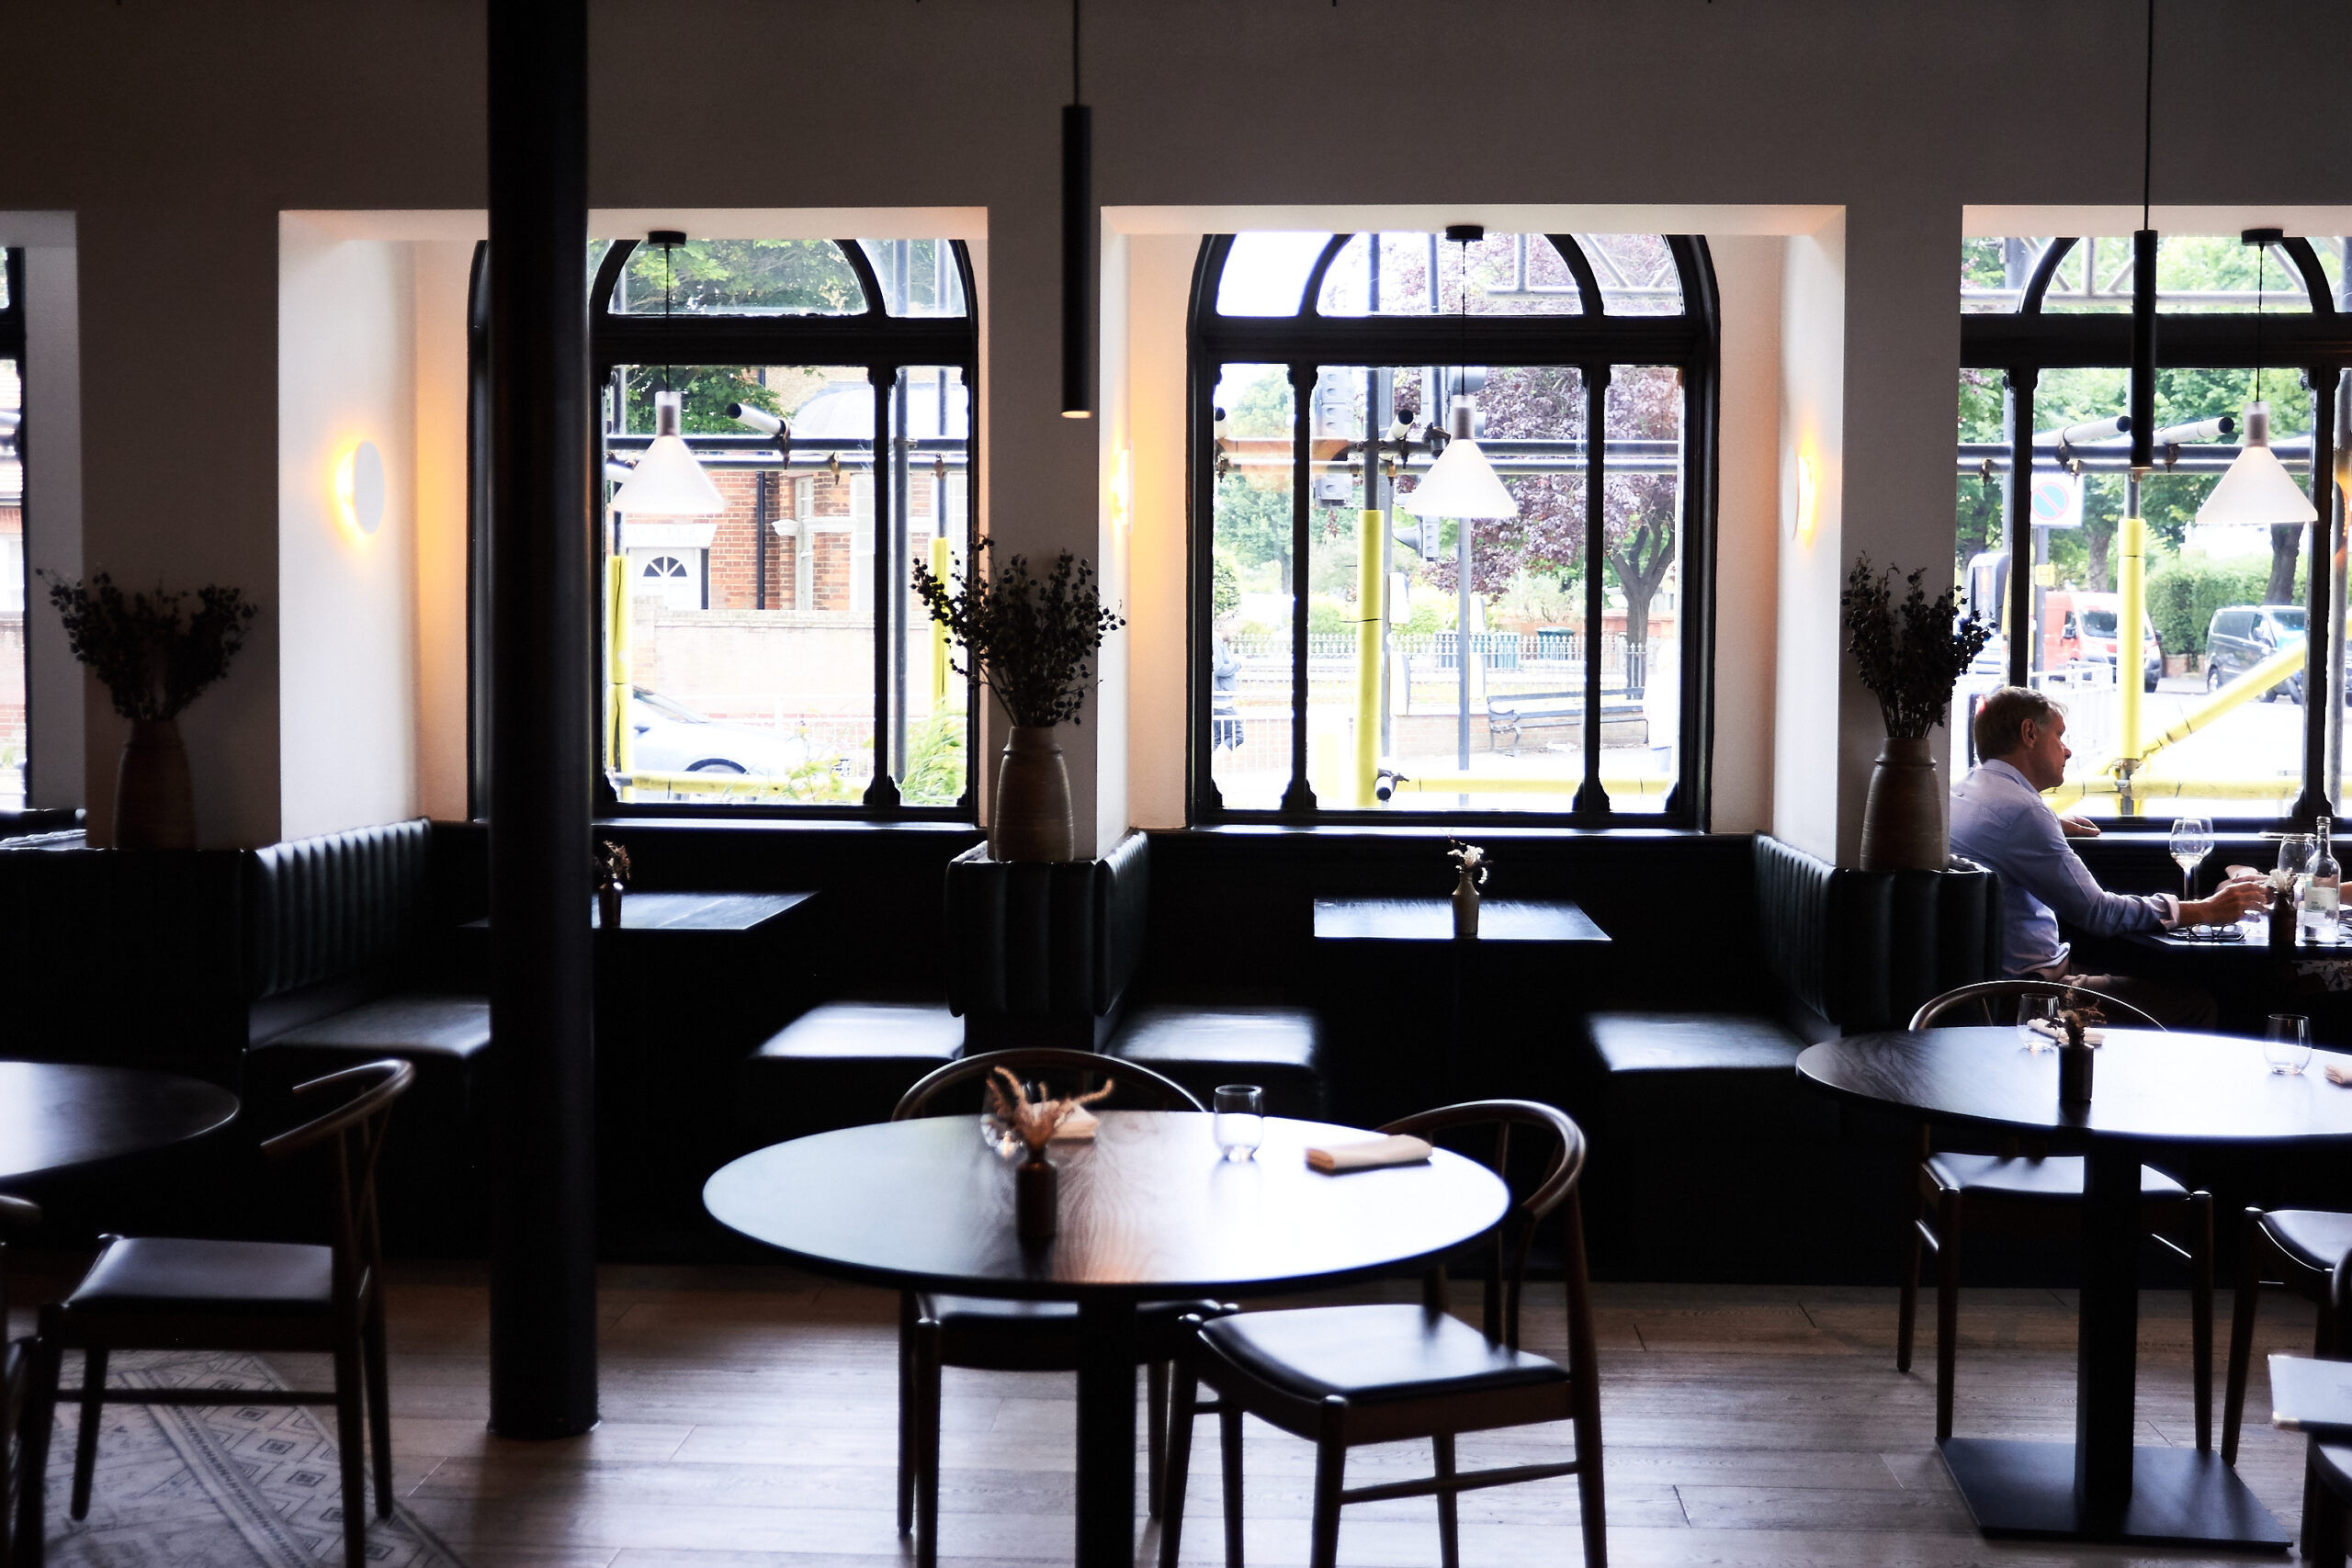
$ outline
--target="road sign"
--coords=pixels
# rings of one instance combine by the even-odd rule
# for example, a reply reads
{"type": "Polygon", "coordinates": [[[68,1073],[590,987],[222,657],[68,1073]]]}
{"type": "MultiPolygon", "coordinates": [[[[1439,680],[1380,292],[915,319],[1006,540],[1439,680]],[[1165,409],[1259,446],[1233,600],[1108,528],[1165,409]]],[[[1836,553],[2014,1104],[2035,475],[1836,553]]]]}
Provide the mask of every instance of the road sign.
{"type": "Polygon", "coordinates": [[[2030,511],[2033,523],[2039,526],[2055,528],[2079,528],[2083,523],[2082,477],[2070,472],[2035,473],[2030,489],[2030,511]]]}

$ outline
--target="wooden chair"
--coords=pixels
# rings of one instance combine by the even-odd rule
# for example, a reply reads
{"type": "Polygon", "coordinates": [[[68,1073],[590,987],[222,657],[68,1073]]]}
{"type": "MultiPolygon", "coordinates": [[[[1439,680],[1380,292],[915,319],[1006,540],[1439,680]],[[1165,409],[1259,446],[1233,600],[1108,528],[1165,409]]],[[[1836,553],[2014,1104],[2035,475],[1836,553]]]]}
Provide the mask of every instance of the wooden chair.
{"type": "Polygon", "coordinates": [[[1176,1568],[1193,1417],[1213,1409],[1220,1418],[1227,1568],[1242,1568],[1242,1416],[1250,1414],[1316,1444],[1310,1568],[1335,1568],[1340,1508],[1348,1503],[1435,1495],[1443,1568],[1459,1568],[1458,1494],[1466,1491],[1573,1473],[1578,1477],[1585,1560],[1589,1568],[1606,1568],[1606,1544],[1597,1363],[1577,1184],[1585,1160],[1586,1140],[1573,1121],[1553,1107],[1520,1100],[1483,1100],[1419,1113],[1382,1129],[1422,1137],[1492,1129],[1495,1169],[1508,1178],[1512,1129],[1531,1126],[1554,1144],[1536,1183],[1510,1209],[1486,1258],[1482,1328],[1474,1328],[1446,1313],[1444,1270],[1430,1271],[1419,1305],[1354,1305],[1249,1313],[1197,1323],[1192,1350],[1180,1364],[1170,1416],[1160,1543],[1160,1568],[1176,1568]],[[1543,1221],[1562,1215],[1568,1353],[1567,1366],[1520,1349],[1521,1301],[1529,1245],[1543,1221]],[[1575,1459],[1463,1473],[1455,1468],[1455,1438],[1462,1433],[1559,1420],[1573,1421],[1575,1459]],[[1352,1445],[1430,1439],[1435,1465],[1430,1478],[1348,1489],[1343,1484],[1346,1452],[1352,1445]],[[1216,1391],[1214,1405],[1199,1402],[1202,1382],[1216,1391]]]}
{"type": "MultiPolygon", "coordinates": [[[[1993,1155],[1937,1151],[1925,1121],[1916,1125],[1917,1211],[1906,1239],[1898,1317],[1897,1370],[1907,1373],[1911,1366],[1923,1246],[1937,1255],[1937,1438],[1952,1435],[1961,1235],[1967,1228],[2026,1235],[2072,1235],[2084,1194],[2084,1163],[2081,1156],[2022,1156],[2011,1146],[1993,1155]]],[[[2187,1261],[2191,1272],[2194,1399],[2199,1451],[2211,1448],[2211,1389],[2213,1231],[2210,1193],[2189,1190],[2166,1173],[2142,1167],[2143,1224],[2153,1236],[2187,1261]]],[[[1909,1028],[1925,1031],[1949,1013],[1973,1006],[1994,1023],[1994,1002],[2027,997],[2071,997],[2097,1006],[2109,1021],[2126,1020],[2159,1030],[2163,1025],[2128,1002],[2057,981],[2007,979],[1965,985],[1932,998],[1917,1010],[1909,1028]]]]}
{"type": "Polygon", "coordinates": [[[40,1477],[28,1472],[25,1461],[32,1443],[25,1423],[29,1396],[32,1339],[12,1339],[8,1334],[10,1304],[6,1273],[6,1235],[29,1230],[40,1223],[42,1211],[29,1201],[0,1193],[0,1568],[14,1568],[21,1513],[39,1529],[40,1511],[27,1503],[27,1494],[39,1494],[40,1477]]]}
{"type": "Polygon", "coordinates": [[[2315,1304],[2317,1311],[2312,1355],[2329,1359],[2340,1354],[2340,1322],[2334,1282],[2337,1264],[2352,1247],[2352,1213],[2325,1211],[2284,1210],[2270,1212],[2248,1207],[2242,1219],[2240,1274],[2235,1292],[2225,1380],[2222,1452],[2225,1463],[2235,1464],[2256,1315],[2265,1275],[2276,1271],[2279,1282],[2315,1304]]]}
{"type": "Polygon", "coordinates": [[[327,1352],[334,1358],[334,1391],[239,1390],[236,1404],[335,1405],[346,1568],[367,1565],[362,1396],[373,1447],[377,1514],[388,1517],[392,1501],[380,1245],[374,1180],[390,1108],[413,1082],[416,1069],[405,1061],[387,1059],[335,1072],[296,1087],[297,1096],[348,1090],[336,1108],[262,1143],[263,1156],[278,1160],[333,1142],[334,1239],[330,1246],[202,1239],[106,1237],[89,1270],[64,1301],[42,1308],[28,1416],[39,1460],[44,1457],[55,1404],[62,1399],[81,1404],[71,1504],[73,1517],[86,1517],[103,1404],[116,1403],[204,1406],[223,1402],[218,1389],[109,1389],[105,1385],[108,1358],[115,1350],[195,1348],[223,1350],[327,1352]],[[58,1383],[62,1351],[83,1350],[86,1363],[81,1390],[61,1393],[58,1383]]]}
{"type": "MultiPolygon", "coordinates": [[[[909,1292],[901,1300],[899,1501],[899,1531],[915,1534],[917,1568],[936,1568],[941,1374],[944,1367],[1003,1371],[1075,1371],[1079,1366],[1078,1314],[1075,1303],[1002,1300],[909,1292]]],[[[891,1121],[942,1112],[936,1102],[947,1089],[968,1084],[976,1093],[967,1106],[978,1138],[978,1085],[1003,1066],[1027,1083],[1044,1079],[1064,1093],[1085,1092],[1105,1078],[1116,1086],[1109,1105],[1139,1103],[1155,1110],[1198,1112],[1204,1108],[1186,1089],[1147,1066],[1090,1052],[1042,1047],[989,1052],[954,1062],[922,1077],[899,1100],[891,1121]]],[[[1187,1315],[1213,1316],[1233,1310],[1213,1301],[1142,1303],[1137,1315],[1138,1359],[1148,1370],[1147,1506],[1158,1514],[1164,1485],[1168,1371],[1191,1332],[1182,1324],[1187,1315]]]]}
{"type": "MultiPolygon", "coordinates": [[[[2308,1444],[2301,1551],[2308,1568],[2346,1568],[2346,1520],[2347,1505],[2352,1505],[2352,1447],[2312,1440],[2308,1444]]],[[[2343,1322],[2352,1311],[2352,1271],[2342,1258],[2328,1270],[2325,1313],[2332,1321],[2343,1322]]],[[[2335,1348],[2318,1352],[2326,1359],[2337,1359],[2335,1348]]]]}

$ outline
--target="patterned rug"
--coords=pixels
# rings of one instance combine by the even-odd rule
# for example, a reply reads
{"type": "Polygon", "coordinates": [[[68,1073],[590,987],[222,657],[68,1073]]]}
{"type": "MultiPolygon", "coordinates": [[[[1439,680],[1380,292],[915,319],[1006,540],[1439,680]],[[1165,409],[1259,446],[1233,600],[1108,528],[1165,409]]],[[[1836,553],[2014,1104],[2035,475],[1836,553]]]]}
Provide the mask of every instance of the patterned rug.
{"type": "MultiPolygon", "coordinates": [[[[210,1387],[225,1391],[224,1404],[197,1408],[109,1404],[104,1413],[89,1517],[77,1522],[68,1517],[76,1406],[61,1406],[47,1472],[47,1557],[53,1568],[311,1568],[344,1562],[338,1450],[317,1414],[309,1408],[237,1404],[234,1391],[286,1387],[260,1358],[240,1352],[145,1352],[117,1355],[108,1380],[114,1387],[210,1387]]],[[[464,1568],[448,1548],[396,1502],[392,1518],[368,1520],[368,1558],[378,1568],[464,1568]]],[[[74,1382],[76,1369],[69,1358],[65,1382],[74,1382]]]]}

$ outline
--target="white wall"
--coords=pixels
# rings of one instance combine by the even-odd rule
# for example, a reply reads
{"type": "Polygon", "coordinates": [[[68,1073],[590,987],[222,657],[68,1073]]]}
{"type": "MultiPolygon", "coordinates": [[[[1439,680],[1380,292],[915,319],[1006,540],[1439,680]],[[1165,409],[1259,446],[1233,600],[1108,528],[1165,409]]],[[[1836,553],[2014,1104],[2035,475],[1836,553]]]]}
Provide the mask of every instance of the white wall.
{"type": "Polygon", "coordinates": [[[1716,276],[1721,319],[1721,391],[1715,575],[1715,629],[1712,825],[1719,832],[1770,830],[1774,807],[1773,772],[1758,762],[1773,756],[1781,513],[1783,240],[1770,236],[1714,234],[1707,240],[1716,276]]]}
{"type": "Polygon", "coordinates": [[[1186,792],[1189,543],[1186,453],[1187,308],[1200,240],[1193,234],[1128,234],[1118,237],[1125,257],[1126,297],[1123,387],[1132,453],[1133,523],[1128,549],[1127,792],[1131,821],[1139,828],[1184,826],[1186,792]]]}
{"type": "MultiPolygon", "coordinates": [[[[1838,847],[1842,794],[1855,783],[1838,767],[1844,676],[1839,649],[1838,593],[1842,571],[1846,423],[1844,412],[1846,248],[1843,219],[1815,233],[1785,241],[1779,483],[1781,498],[1777,580],[1779,610],[1773,743],[1772,833],[1817,855],[1834,859],[1838,847]],[[1810,502],[1800,514],[1800,476],[1811,469],[1810,502]]],[[[1725,752],[1717,750],[1718,777],[1725,767],[1725,752]]]]}
{"type": "Polygon", "coordinates": [[[279,837],[288,839],[404,818],[417,810],[416,287],[414,256],[403,243],[336,239],[297,218],[284,221],[280,267],[278,406],[279,837]],[[380,453],[386,488],[380,526],[362,533],[336,502],[336,468],[364,441],[380,453]]]}
{"type": "Polygon", "coordinates": [[[474,245],[469,241],[424,241],[412,245],[413,276],[415,659],[416,809],[444,820],[464,819],[469,807],[468,599],[467,306],[474,245]]]}

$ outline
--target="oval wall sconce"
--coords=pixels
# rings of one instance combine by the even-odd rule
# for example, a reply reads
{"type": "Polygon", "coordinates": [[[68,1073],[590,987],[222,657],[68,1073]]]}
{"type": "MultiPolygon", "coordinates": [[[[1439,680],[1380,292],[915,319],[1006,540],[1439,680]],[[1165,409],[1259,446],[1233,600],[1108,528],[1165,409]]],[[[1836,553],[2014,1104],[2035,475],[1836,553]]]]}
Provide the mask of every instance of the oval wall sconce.
{"type": "Polygon", "coordinates": [[[372,442],[362,441],[345,454],[335,470],[335,494],[338,517],[345,528],[363,537],[375,535],[382,524],[386,499],[385,472],[380,454],[372,442]]]}

